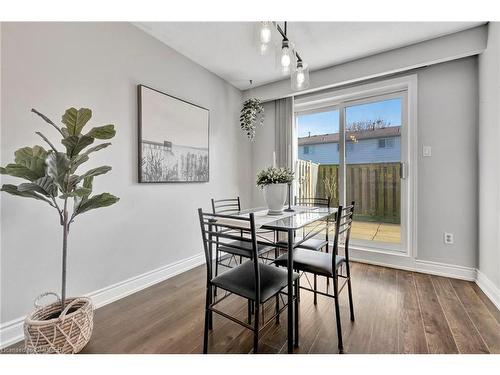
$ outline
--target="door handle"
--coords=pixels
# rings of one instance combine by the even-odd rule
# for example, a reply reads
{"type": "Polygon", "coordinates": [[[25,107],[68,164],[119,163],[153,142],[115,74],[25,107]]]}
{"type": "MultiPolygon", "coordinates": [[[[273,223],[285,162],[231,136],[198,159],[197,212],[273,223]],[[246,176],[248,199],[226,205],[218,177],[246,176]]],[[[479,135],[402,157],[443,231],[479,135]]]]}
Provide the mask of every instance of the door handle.
{"type": "Polygon", "coordinates": [[[407,179],[407,175],[408,173],[407,168],[407,164],[403,162],[400,162],[400,178],[403,179],[407,179]]]}

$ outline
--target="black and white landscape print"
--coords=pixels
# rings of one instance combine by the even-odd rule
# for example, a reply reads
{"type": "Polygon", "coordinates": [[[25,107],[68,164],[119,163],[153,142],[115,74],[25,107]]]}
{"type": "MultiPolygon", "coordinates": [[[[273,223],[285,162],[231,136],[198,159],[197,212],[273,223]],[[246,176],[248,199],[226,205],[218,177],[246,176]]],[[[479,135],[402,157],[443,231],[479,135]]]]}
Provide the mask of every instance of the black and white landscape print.
{"type": "Polygon", "coordinates": [[[139,153],[139,182],[207,182],[209,178],[209,114],[208,110],[139,84],[139,134],[140,138],[139,153]]]}

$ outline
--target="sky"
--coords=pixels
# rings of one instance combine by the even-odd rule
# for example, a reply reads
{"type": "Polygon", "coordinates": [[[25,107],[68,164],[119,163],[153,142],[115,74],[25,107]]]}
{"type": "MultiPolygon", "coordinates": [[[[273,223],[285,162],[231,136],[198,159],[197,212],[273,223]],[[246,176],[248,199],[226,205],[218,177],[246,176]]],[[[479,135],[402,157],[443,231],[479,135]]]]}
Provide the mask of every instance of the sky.
{"type": "MultiPolygon", "coordinates": [[[[353,122],[383,119],[392,126],[399,126],[401,123],[401,99],[397,98],[388,100],[346,107],[346,120],[348,124],[353,122]]],[[[312,135],[338,133],[339,129],[339,110],[331,111],[298,116],[298,136],[303,137],[308,136],[310,131],[312,135]]]]}

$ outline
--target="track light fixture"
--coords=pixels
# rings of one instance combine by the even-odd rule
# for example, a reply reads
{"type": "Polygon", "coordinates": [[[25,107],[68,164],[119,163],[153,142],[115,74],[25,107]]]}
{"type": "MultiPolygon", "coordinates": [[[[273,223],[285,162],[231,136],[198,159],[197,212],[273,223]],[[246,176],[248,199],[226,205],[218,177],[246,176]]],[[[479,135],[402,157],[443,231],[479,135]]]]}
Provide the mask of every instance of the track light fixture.
{"type": "Polygon", "coordinates": [[[272,40],[273,29],[276,29],[282,37],[281,48],[276,50],[276,60],[277,66],[283,74],[291,74],[291,85],[294,90],[301,90],[306,89],[309,85],[309,70],[306,64],[302,60],[298,52],[294,48],[294,44],[287,38],[287,22],[283,22],[283,29],[276,21],[259,22],[258,34],[259,50],[262,55],[266,54],[270,48],[272,40]]]}

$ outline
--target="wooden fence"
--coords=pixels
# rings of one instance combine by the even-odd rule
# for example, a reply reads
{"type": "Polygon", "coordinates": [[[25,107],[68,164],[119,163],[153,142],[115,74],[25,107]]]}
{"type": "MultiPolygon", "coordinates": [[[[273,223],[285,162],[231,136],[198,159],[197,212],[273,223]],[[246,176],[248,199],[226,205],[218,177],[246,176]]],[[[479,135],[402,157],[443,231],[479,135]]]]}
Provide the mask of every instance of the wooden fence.
{"type": "MultiPolygon", "coordinates": [[[[356,204],[356,216],[358,220],[377,221],[392,223],[400,223],[400,211],[401,191],[399,163],[374,163],[370,164],[352,164],[346,166],[346,202],[355,200],[356,204]]],[[[299,183],[298,196],[303,197],[324,197],[331,196],[332,205],[338,205],[338,165],[318,164],[299,160],[298,166],[296,170],[299,183]]]]}
{"type": "Polygon", "coordinates": [[[300,158],[297,162],[296,173],[298,184],[298,197],[312,197],[316,196],[317,187],[318,183],[318,170],[319,164],[313,163],[310,161],[300,160],[300,158]]]}

